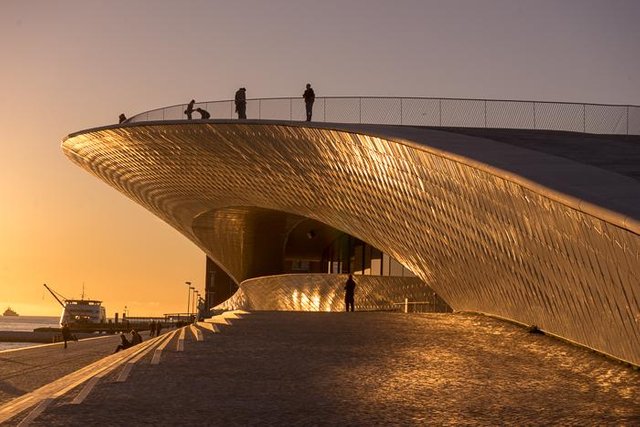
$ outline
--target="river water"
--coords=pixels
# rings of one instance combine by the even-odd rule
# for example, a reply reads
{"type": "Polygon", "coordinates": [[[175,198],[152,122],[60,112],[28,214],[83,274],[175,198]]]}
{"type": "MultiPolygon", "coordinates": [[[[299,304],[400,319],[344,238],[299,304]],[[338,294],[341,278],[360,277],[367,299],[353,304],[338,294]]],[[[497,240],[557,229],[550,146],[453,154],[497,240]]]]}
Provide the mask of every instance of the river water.
{"type": "MultiPolygon", "coordinates": [[[[45,316],[0,316],[0,331],[32,331],[36,328],[45,327],[59,327],[59,317],[45,316]]],[[[27,343],[23,342],[17,343],[12,343],[0,342],[0,351],[5,350],[39,345],[42,343],[27,343]]]]}

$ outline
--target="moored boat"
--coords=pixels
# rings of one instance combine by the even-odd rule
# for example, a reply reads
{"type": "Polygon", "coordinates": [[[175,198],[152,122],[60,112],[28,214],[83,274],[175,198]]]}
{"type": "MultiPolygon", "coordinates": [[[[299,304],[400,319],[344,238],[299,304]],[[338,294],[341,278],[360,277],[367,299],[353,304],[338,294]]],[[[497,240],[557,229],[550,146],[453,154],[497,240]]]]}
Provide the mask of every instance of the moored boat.
{"type": "Polygon", "coordinates": [[[63,308],[60,320],[60,325],[66,324],[71,325],[101,324],[106,322],[106,312],[105,307],[101,305],[103,301],[95,300],[90,300],[84,299],[84,287],[81,299],[68,299],[54,291],[45,284],[44,286],[53,296],[63,308]]]}
{"type": "Polygon", "coordinates": [[[81,299],[77,300],[69,300],[68,298],[65,302],[63,311],[61,315],[60,322],[61,325],[65,323],[72,325],[73,324],[81,324],[104,323],[106,322],[106,312],[105,307],[102,306],[102,301],[81,299]]]}

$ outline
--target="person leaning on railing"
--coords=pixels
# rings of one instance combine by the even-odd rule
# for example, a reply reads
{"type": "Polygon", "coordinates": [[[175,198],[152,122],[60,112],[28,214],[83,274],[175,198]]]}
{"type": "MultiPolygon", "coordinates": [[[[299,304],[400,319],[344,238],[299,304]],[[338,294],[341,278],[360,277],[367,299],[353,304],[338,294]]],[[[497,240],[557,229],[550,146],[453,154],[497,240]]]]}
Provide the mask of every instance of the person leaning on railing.
{"type": "Polygon", "coordinates": [[[201,114],[201,119],[210,119],[210,113],[207,111],[201,108],[196,108],[195,112],[196,111],[201,114]]]}

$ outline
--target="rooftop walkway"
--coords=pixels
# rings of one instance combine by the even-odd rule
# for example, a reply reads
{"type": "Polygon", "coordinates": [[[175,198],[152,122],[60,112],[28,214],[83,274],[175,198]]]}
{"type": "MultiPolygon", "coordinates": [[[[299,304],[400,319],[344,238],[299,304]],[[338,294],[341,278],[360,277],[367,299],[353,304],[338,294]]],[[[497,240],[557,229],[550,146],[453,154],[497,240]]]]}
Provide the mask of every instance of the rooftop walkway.
{"type": "Polygon", "coordinates": [[[38,401],[18,412],[16,404],[24,396],[0,406],[0,423],[51,426],[122,425],[324,425],[518,424],[629,425],[640,423],[640,372],[587,351],[543,335],[531,334],[518,326],[478,315],[458,314],[404,314],[377,312],[335,313],[258,312],[241,316],[231,314],[200,325],[177,330],[97,362],[101,368],[85,369],[85,381],[67,381],[49,395],[41,393],[38,401]],[[113,364],[114,358],[123,358],[120,364],[113,364]]]}
{"type": "Polygon", "coordinates": [[[633,178],[640,181],[640,136],[634,135],[603,135],[583,133],[537,130],[501,129],[457,128],[439,128],[444,131],[485,138],[491,140],[568,159],[580,163],[586,164],[633,178]]]}

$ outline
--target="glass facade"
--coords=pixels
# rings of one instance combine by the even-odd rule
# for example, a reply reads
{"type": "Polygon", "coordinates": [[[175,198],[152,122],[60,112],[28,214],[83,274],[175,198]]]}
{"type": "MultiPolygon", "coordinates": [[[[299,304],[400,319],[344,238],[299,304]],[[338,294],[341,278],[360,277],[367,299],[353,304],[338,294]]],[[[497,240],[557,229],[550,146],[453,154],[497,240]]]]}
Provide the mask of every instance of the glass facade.
{"type": "Polygon", "coordinates": [[[352,236],[344,234],[338,238],[329,246],[323,251],[321,265],[322,263],[322,271],[331,274],[346,274],[350,273],[358,275],[386,276],[405,277],[416,277],[414,273],[401,264],[390,255],[352,236]]]}

